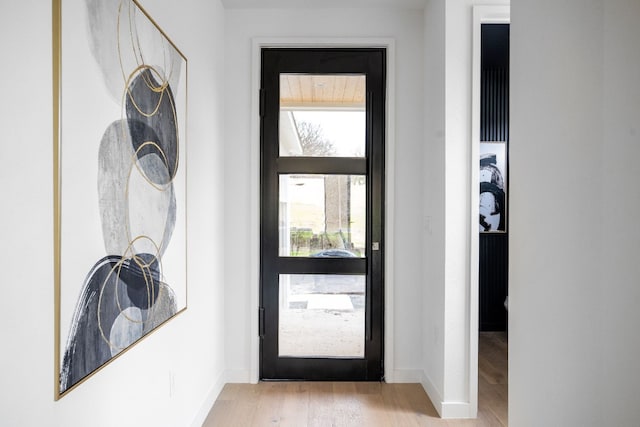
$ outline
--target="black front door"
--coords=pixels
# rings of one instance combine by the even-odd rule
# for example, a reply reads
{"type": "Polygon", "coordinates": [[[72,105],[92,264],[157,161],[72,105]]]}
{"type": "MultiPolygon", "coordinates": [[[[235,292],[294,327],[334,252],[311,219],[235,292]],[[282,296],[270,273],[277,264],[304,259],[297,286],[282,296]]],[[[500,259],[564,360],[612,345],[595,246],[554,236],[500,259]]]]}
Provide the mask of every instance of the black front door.
{"type": "Polygon", "coordinates": [[[386,54],[385,49],[290,49],[274,48],[262,50],[261,99],[261,261],[260,319],[261,349],[260,375],[263,379],[347,380],[381,380],[383,376],[383,293],[384,235],[383,231],[385,86],[386,54]]]}

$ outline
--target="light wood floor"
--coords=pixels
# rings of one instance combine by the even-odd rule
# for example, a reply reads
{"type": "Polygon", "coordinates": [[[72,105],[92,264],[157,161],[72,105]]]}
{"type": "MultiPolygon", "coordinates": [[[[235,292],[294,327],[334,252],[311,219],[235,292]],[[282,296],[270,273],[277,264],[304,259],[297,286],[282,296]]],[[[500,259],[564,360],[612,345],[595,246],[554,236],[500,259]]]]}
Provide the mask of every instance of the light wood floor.
{"type": "Polygon", "coordinates": [[[392,384],[368,382],[263,382],[255,385],[247,384],[226,384],[202,427],[282,426],[299,427],[311,426],[322,427],[378,427],[445,426],[449,427],[468,426],[498,427],[507,426],[507,341],[505,333],[481,333],[479,343],[479,407],[478,418],[474,420],[441,420],[420,384],[392,384]]]}

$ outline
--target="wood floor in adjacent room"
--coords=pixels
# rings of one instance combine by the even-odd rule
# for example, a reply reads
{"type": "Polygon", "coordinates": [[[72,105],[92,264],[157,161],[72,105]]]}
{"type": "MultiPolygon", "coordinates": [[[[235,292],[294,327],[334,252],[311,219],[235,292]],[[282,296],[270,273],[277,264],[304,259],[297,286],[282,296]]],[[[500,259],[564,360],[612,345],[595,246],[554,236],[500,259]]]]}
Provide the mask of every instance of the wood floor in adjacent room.
{"type": "Polygon", "coordinates": [[[480,333],[479,348],[479,405],[478,418],[474,420],[444,420],[440,418],[420,384],[391,384],[371,382],[262,382],[258,384],[226,384],[202,427],[282,426],[299,427],[311,426],[318,427],[379,427],[444,426],[448,427],[469,426],[498,427],[507,426],[507,338],[504,332],[480,333]]]}

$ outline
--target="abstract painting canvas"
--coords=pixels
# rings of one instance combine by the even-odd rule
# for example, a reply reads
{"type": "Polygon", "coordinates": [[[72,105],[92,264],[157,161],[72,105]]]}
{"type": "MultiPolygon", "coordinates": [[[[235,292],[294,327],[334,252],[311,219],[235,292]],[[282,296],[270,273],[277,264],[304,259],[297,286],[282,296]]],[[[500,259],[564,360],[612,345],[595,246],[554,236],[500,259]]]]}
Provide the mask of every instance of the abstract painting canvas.
{"type": "Polygon", "coordinates": [[[186,257],[186,192],[185,147],[187,79],[187,62],[184,56],[135,0],[53,0],[54,22],[54,126],[56,353],[55,396],[59,398],[187,307],[186,257]]]}
{"type": "Polygon", "coordinates": [[[507,204],[506,196],[507,192],[506,185],[507,181],[506,158],[506,144],[502,142],[498,143],[488,143],[482,142],[480,145],[480,171],[479,176],[480,186],[479,205],[480,217],[480,232],[506,232],[507,214],[506,208],[507,204]]]}

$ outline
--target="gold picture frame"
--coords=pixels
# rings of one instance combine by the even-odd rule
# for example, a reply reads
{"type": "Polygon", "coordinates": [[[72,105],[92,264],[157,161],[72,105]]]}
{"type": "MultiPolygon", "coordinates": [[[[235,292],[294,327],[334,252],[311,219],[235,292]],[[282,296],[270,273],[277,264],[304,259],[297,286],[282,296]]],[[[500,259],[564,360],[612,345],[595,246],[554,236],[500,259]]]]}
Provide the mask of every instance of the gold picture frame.
{"type": "Polygon", "coordinates": [[[55,355],[54,396],[56,400],[67,394],[144,338],[187,308],[186,173],[187,59],[136,0],[53,0],[53,69],[54,213],[55,355]]]}

